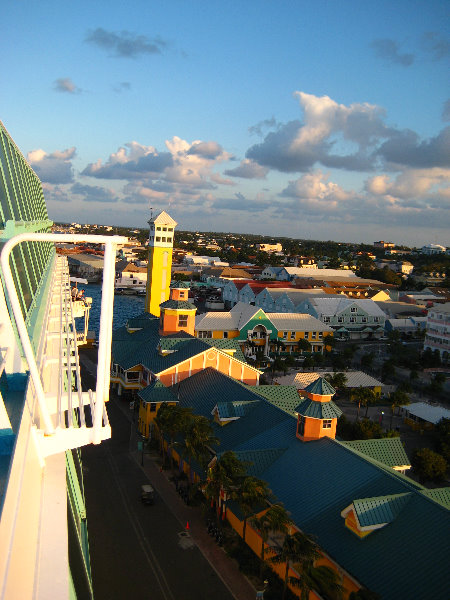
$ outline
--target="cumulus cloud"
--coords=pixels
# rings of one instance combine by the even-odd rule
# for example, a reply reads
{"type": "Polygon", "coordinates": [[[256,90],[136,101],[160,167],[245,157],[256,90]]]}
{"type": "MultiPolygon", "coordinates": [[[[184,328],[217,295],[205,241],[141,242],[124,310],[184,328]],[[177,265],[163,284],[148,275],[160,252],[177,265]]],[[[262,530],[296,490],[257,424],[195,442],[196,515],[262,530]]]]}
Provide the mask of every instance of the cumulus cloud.
{"type": "Polygon", "coordinates": [[[304,115],[304,123],[295,120],[279,126],[277,130],[267,134],[262,142],[247,149],[246,157],[261,165],[284,172],[307,171],[320,161],[324,166],[360,171],[371,169],[374,161],[371,150],[379,141],[388,137],[392,130],[384,124],[385,111],[376,105],[355,103],[348,106],[337,103],[327,96],[319,97],[301,92],[295,92],[294,96],[298,99],[304,115]],[[339,146],[342,150],[338,153],[332,151],[339,146]]]}
{"type": "Polygon", "coordinates": [[[443,121],[450,121],[450,99],[449,99],[443,104],[442,117],[443,121]]]}
{"type": "Polygon", "coordinates": [[[73,173],[72,160],[75,156],[77,148],[73,147],[62,151],[56,151],[50,154],[41,149],[34,150],[28,153],[27,158],[31,166],[41,180],[43,182],[55,184],[65,184],[73,181],[73,173]]]}
{"type": "Polygon", "coordinates": [[[399,131],[394,133],[390,138],[382,144],[378,150],[378,154],[382,156],[386,162],[395,167],[397,165],[405,165],[416,168],[425,168],[450,166],[450,126],[443,129],[438,135],[427,140],[420,141],[419,136],[414,132],[410,130],[399,131]]]}
{"type": "Polygon", "coordinates": [[[306,174],[294,181],[289,181],[288,186],[281,192],[281,196],[289,197],[295,199],[295,205],[315,212],[326,212],[338,210],[343,202],[350,199],[350,194],[343,189],[337,184],[333,182],[327,182],[328,176],[320,171],[306,174]]]}
{"type": "Polygon", "coordinates": [[[197,155],[206,159],[214,160],[219,157],[223,154],[223,148],[216,142],[212,141],[206,142],[194,142],[188,151],[188,154],[197,155]]]}
{"type": "Polygon", "coordinates": [[[276,128],[278,124],[274,116],[269,119],[263,120],[248,128],[249,135],[255,135],[262,136],[264,131],[268,129],[276,128]]]}
{"type": "Polygon", "coordinates": [[[136,58],[143,55],[161,54],[167,48],[167,42],[158,36],[150,38],[145,35],[139,35],[125,30],[118,32],[108,31],[100,27],[89,31],[86,36],[85,41],[107,51],[114,57],[131,58],[136,58]]]}
{"type": "Polygon", "coordinates": [[[169,152],[158,153],[154,147],[141,145],[138,142],[132,141],[119,148],[117,152],[110,155],[110,156],[104,165],[100,159],[95,163],[90,163],[81,174],[103,179],[128,179],[157,176],[174,163],[172,156],[169,152]]]}
{"type": "Polygon", "coordinates": [[[93,202],[112,203],[117,202],[118,198],[117,194],[113,190],[97,186],[84,185],[78,182],[72,185],[70,189],[71,193],[82,197],[82,200],[88,202],[93,202]]]}
{"type": "Polygon", "coordinates": [[[432,59],[438,61],[444,59],[449,56],[450,52],[450,40],[446,38],[437,32],[426,32],[423,37],[424,45],[425,49],[431,54],[432,59]]]}
{"type": "Polygon", "coordinates": [[[232,169],[228,169],[224,171],[225,174],[232,177],[238,177],[248,179],[261,179],[265,178],[269,170],[268,168],[261,165],[253,161],[248,159],[244,159],[240,164],[240,165],[232,169]]]}
{"type": "Polygon", "coordinates": [[[78,94],[82,92],[81,88],[79,88],[74,84],[70,78],[59,78],[54,81],[53,85],[53,89],[58,92],[72,94],[78,94]]]}
{"type": "Polygon", "coordinates": [[[408,67],[412,65],[415,59],[414,55],[410,53],[401,53],[397,42],[388,38],[374,40],[371,45],[375,52],[376,56],[394,64],[399,64],[405,67],[408,67]]]}

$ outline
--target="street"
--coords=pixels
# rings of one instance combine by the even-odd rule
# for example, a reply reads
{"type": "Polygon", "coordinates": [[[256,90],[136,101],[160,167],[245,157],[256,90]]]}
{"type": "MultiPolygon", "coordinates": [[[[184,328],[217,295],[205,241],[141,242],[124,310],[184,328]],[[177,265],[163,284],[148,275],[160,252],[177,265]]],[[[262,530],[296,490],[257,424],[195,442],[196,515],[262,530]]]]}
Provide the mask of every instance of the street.
{"type": "MultiPolygon", "coordinates": [[[[185,600],[204,599],[231,600],[233,596],[193,542],[184,535],[184,528],[161,499],[155,484],[155,502],[153,506],[142,505],[140,498],[140,486],[149,481],[143,470],[129,453],[130,431],[130,421],[115,401],[111,399],[107,408],[112,428],[112,439],[104,442],[99,446],[87,446],[82,449],[82,455],[93,585],[96,600],[111,600],[132,597],[155,600],[185,600]]],[[[83,369],[83,381],[94,388],[93,377],[83,369]]]]}

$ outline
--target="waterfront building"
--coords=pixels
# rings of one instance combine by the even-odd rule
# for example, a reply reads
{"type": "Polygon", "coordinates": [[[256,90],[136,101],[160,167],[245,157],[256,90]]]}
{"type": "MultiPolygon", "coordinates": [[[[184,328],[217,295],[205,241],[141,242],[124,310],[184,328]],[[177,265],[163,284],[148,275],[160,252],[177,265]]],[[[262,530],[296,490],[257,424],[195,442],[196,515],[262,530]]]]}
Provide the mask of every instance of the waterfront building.
{"type": "Polygon", "coordinates": [[[112,435],[104,402],[108,394],[115,249],[116,244],[125,242],[127,238],[106,236],[52,234],[41,183],[2,124],[0,122],[0,239],[1,243],[0,332],[0,597],[6,599],[93,598],[86,512],[79,447],[92,443],[97,444],[112,435]],[[105,303],[101,318],[97,380],[97,390],[86,392],[82,389],[77,346],[84,341],[85,332],[80,336],[75,329],[74,318],[90,311],[85,302],[72,302],[67,258],[56,254],[54,243],[58,242],[83,242],[105,244],[106,250],[103,266],[105,303]]]}
{"type": "Polygon", "coordinates": [[[150,226],[149,242],[148,246],[149,256],[148,260],[147,283],[145,306],[145,310],[149,313],[159,317],[160,313],[160,304],[169,299],[169,289],[171,277],[171,273],[174,230],[177,224],[165,211],[161,211],[156,216],[152,216],[148,222],[150,226]]]}
{"type": "Polygon", "coordinates": [[[450,303],[444,304],[436,304],[429,309],[427,317],[426,330],[426,334],[424,344],[424,350],[438,351],[443,360],[448,360],[450,356],[450,303]]]}

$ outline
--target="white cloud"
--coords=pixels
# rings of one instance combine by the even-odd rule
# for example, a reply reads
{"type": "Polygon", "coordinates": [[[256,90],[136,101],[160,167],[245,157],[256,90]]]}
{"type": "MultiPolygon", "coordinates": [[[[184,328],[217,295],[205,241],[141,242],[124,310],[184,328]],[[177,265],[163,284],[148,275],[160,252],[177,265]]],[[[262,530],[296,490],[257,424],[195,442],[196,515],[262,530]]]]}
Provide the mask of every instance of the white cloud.
{"type": "Polygon", "coordinates": [[[72,160],[75,156],[77,148],[73,147],[65,150],[58,151],[48,154],[43,149],[38,149],[31,151],[27,154],[27,158],[31,166],[43,182],[55,184],[63,184],[73,182],[73,173],[72,160]]]}

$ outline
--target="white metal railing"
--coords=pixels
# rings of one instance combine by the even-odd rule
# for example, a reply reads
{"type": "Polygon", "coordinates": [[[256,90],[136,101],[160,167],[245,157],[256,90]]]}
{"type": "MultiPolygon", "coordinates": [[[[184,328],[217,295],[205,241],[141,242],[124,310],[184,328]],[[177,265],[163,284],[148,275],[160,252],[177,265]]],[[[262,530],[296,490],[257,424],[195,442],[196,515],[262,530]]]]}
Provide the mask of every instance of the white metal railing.
{"type": "MultiPolygon", "coordinates": [[[[76,372],[78,404],[81,408],[88,401],[91,406],[92,424],[91,433],[82,437],[97,445],[102,439],[102,422],[108,422],[104,403],[109,393],[113,306],[114,296],[115,255],[116,244],[125,244],[128,238],[119,236],[78,235],[42,233],[23,233],[9,239],[2,249],[0,261],[7,290],[17,329],[28,366],[42,421],[44,436],[53,436],[63,425],[61,417],[64,410],[68,410],[69,428],[71,424],[71,416],[73,404],[71,380],[72,370],[72,358],[70,349],[74,341],[74,363],[76,372]],[[59,373],[63,373],[63,362],[65,357],[69,381],[67,392],[63,392],[62,381],[58,382],[56,398],[56,422],[53,423],[50,407],[55,400],[52,394],[45,393],[40,373],[25,323],[11,271],[9,263],[9,256],[16,245],[24,241],[74,243],[85,242],[105,245],[99,341],[96,388],[95,396],[90,390],[86,395],[81,390],[76,337],[76,333],[70,326],[70,320],[74,324],[71,309],[63,311],[63,305],[70,306],[70,293],[68,285],[60,293],[60,303],[61,317],[59,331],[60,342],[59,363],[59,373]],[[66,336],[63,341],[63,329],[66,336]]],[[[85,434],[84,420],[84,410],[80,410],[81,424],[85,434]]]]}

